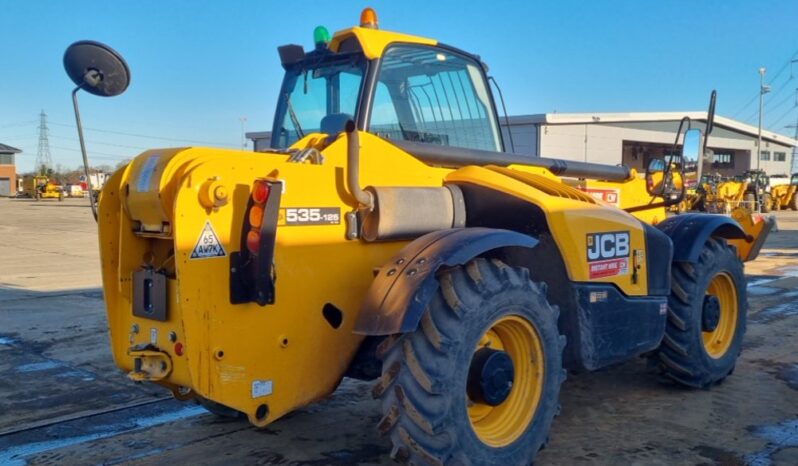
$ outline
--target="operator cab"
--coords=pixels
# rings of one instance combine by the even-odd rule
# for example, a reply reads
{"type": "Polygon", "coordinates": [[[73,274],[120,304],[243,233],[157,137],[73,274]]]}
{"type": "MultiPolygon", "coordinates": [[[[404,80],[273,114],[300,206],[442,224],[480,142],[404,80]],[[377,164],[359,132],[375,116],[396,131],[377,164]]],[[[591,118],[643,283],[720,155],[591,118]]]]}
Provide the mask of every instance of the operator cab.
{"type": "Polygon", "coordinates": [[[329,142],[343,131],[347,121],[354,120],[359,130],[369,132],[388,140],[415,142],[469,149],[502,152],[504,148],[496,110],[486,74],[486,67],[475,55],[423,38],[378,30],[376,16],[371,9],[366,9],[361,17],[361,26],[338,32],[331,40],[324,27],[318,27],[314,33],[316,48],[306,53],[298,44],[279,47],[281,61],[286,72],[280,92],[272,132],[272,149],[286,149],[310,133],[326,133],[329,142]]]}

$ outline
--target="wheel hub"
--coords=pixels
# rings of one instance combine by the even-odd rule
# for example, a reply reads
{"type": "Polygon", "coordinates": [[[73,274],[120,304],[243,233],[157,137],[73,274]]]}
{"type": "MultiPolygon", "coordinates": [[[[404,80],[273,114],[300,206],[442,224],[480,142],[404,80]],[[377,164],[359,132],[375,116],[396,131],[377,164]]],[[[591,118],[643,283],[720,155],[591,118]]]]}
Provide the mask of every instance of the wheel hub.
{"type": "Polygon", "coordinates": [[[481,348],[474,355],[470,365],[467,386],[467,392],[470,399],[475,402],[482,403],[492,406],[497,406],[506,400],[511,391],[515,373],[512,359],[506,352],[489,348],[481,348]]]}
{"type": "Polygon", "coordinates": [[[721,309],[720,302],[717,296],[711,295],[706,295],[703,302],[702,317],[702,330],[705,332],[713,332],[718,327],[720,319],[721,309]]]}

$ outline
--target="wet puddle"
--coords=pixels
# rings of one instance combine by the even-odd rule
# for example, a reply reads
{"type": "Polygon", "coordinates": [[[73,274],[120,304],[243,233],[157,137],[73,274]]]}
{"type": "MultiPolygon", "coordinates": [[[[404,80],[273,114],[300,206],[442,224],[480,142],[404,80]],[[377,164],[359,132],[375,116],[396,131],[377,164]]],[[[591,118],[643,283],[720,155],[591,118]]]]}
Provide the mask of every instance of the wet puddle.
{"type": "Polygon", "coordinates": [[[745,455],[745,461],[748,466],[769,466],[774,465],[772,458],[778,452],[785,449],[798,447],[798,419],[781,422],[781,423],[773,425],[755,426],[747,428],[752,434],[767,441],[765,448],[759,451],[745,455]]]}
{"type": "Polygon", "coordinates": [[[766,323],[792,316],[798,315],[798,301],[793,301],[766,308],[753,315],[750,320],[754,322],[762,323],[766,323]]]}
{"type": "Polygon", "coordinates": [[[0,439],[0,465],[21,466],[27,464],[26,457],[54,450],[110,437],[204,414],[206,411],[200,406],[186,406],[172,400],[168,402],[150,404],[136,408],[116,411],[34,429],[10,434],[0,439]]]}

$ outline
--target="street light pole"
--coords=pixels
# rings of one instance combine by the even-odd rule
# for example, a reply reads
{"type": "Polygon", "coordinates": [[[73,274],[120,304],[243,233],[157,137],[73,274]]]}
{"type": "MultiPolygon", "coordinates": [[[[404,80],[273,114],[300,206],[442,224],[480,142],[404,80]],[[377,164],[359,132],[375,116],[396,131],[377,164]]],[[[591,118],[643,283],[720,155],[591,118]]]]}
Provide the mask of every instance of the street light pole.
{"type": "Polygon", "coordinates": [[[764,83],[764,78],[766,71],[766,67],[762,67],[759,69],[760,79],[759,113],[758,130],[757,155],[757,171],[761,170],[760,169],[761,154],[762,132],[763,115],[764,105],[764,96],[766,92],[766,87],[764,83]]]}
{"type": "Polygon", "coordinates": [[[247,146],[246,138],[245,134],[245,124],[247,120],[247,116],[243,116],[239,118],[239,119],[241,123],[241,145],[242,149],[240,150],[246,150],[247,146]]]}

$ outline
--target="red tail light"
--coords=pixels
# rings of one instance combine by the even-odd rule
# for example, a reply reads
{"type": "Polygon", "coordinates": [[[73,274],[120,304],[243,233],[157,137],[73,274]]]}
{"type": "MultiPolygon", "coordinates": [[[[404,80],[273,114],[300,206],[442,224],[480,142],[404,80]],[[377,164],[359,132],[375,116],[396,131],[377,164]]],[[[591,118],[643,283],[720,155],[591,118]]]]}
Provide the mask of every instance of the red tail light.
{"type": "Polygon", "coordinates": [[[269,198],[270,188],[266,181],[261,179],[255,181],[252,192],[252,198],[255,203],[260,204],[265,204],[269,198]]]}

